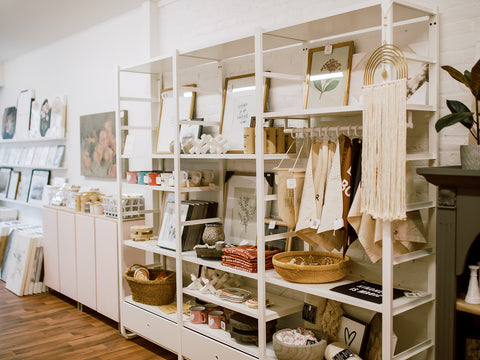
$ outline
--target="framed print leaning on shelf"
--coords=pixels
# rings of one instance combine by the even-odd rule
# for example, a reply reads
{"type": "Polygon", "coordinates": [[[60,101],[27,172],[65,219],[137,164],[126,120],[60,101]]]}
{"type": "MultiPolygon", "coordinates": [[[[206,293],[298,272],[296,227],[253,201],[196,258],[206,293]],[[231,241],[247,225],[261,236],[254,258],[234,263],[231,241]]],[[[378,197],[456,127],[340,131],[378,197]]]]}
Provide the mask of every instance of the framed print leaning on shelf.
{"type": "MultiPolygon", "coordinates": [[[[157,244],[160,247],[166,248],[172,250],[176,250],[175,223],[175,206],[174,193],[169,193],[167,197],[165,198],[164,203],[161,226],[159,233],[157,244]]],[[[182,222],[186,220],[189,204],[182,202],[180,206],[181,216],[181,220],[182,222]]],[[[181,228],[181,232],[183,232],[183,225],[181,228]]]]}
{"type": "Polygon", "coordinates": [[[17,111],[16,107],[9,107],[4,110],[2,126],[2,138],[5,139],[11,139],[14,137],[16,128],[16,117],[17,111]]]}
{"type": "Polygon", "coordinates": [[[41,204],[42,202],[43,194],[44,190],[44,186],[48,184],[50,176],[50,170],[46,170],[34,169],[31,174],[29,190],[27,202],[30,203],[34,203],[41,204]]]}
{"type": "MultiPolygon", "coordinates": [[[[226,193],[224,227],[226,242],[230,244],[247,244],[256,245],[256,177],[244,175],[232,175],[226,185],[226,193]]],[[[270,188],[265,178],[264,183],[264,194],[268,195],[270,188]]]]}
{"type": "MultiPolygon", "coordinates": [[[[255,106],[256,102],[255,91],[255,76],[254,73],[230,77],[225,79],[225,85],[223,90],[222,109],[220,132],[227,140],[228,148],[228,152],[235,153],[243,152],[244,148],[244,128],[250,126],[252,116],[255,116],[255,106]]],[[[263,100],[263,111],[266,111],[270,82],[270,78],[266,78],[264,85],[263,100]]]]}
{"type": "MultiPolygon", "coordinates": [[[[175,100],[173,97],[173,88],[163,89],[161,93],[160,111],[155,148],[155,153],[171,153],[170,148],[170,143],[173,141],[176,134],[175,132],[177,128],[176,121],[174,114],[175,106],[175,100]]],[[[190,92],[180,92],[179,97],[179,120],[190,120],[194,115],[194,108],[196,93],[197,92],[194,91],[190,92]]],[[[195,88],[196,84],[185,85],[185,86],[195,88]]]]}
{"type": "Polygon", "coordinates": [[[353,48],[353,41],[310,49],[308,57],[307,78],[305,89],[304,104],[304,109],[327,107],[344,106],[348,104],[348,99],[353,48]]]}
{"type": "Polygon", "coordinates": [[[7,198],[12,200],[16,200],[19,185],[21,174],[19,171],[12,171],[11,173],[7,194],[7,198]]]}
{"type": "Polygon", "coordinates": [[[65,149],[65,145],[58,145],[56,148],[56,150],[52,165],[56,167],[60,167],[62,163],[63,158],[65,149]]]}
{"type": "Polygon", "coordinates": [[[366,343],[367,324],[358,320],[342,315],[337,337],[339,341],[345,343],[348,347],[351,350],[355,353],[363,356],[364,350],[366,343]]]}
{"type": "Polygon", "coordinates": [[[7,193],[9,185],[10,177],[12,170],[12,168],[2,167],[0,169],[0,198],[6,198],[7,193]]]}

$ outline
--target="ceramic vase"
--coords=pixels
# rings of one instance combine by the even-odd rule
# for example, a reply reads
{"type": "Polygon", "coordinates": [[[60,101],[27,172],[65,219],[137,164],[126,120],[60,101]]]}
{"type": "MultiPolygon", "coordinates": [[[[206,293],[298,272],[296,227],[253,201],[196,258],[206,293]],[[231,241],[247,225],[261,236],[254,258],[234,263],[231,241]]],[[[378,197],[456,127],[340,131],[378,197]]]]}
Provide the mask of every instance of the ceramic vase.
{"type": "Polygon", "coordinates": [[[225,240],[225,236],[222,224],[218,223],[211,223],[209,224],[205,224],[205,228],[202,237],[203,242],[208,245],[215,245],[216,242],[223,241],[225,240]]]}
{"type": "Polygon", "coordinates": [[[462,169],[471,170],[480,170],[480,145],[461,145],[460,148],[461,165],[462,169]]]}
{"type": "Polygon", "coordinates": [[[480,304],[480,293],[478,275],[479,266],[475,265],[470,265],[469,267],[471,272],[470,275],[470,279],[467,294],[465,300],[466,303],[473,304],[480,304]]]}

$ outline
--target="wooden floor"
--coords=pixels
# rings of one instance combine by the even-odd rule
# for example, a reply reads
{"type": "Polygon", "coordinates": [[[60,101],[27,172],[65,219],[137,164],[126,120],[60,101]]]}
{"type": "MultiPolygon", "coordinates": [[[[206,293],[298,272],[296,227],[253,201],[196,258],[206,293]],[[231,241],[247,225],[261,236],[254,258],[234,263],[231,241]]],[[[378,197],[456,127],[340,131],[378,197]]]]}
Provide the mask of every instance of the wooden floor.
{"type": "Polygon", "coordinates": [[[114,360],[118,359],[135,360],[161,359],[170,360],[176,360],[178,356],[139,337],[131,340],[124,339],[118,331],[116,323],[89,310],[83,312],[77,311],[76,303],[58,294],[51,294],[47,293],[30,296],[18,297],[5,288],[5,283],[0,280],[0,359],[54,360],[58,359],[77,360],[92,360],[96,359],[114,360]]]}

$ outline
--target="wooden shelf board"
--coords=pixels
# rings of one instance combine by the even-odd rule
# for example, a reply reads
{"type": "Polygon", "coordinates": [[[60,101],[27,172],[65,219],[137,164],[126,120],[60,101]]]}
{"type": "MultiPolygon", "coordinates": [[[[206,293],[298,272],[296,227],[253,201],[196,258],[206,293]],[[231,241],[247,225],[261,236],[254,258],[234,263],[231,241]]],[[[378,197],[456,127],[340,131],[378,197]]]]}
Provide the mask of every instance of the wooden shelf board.
{"type": "MultiPolygon", "coordinates": [[[[303,301],[294,300],[267,292],[266,297],[270,300],[273,305],[270,307],[266,308],[265,315],[266,321],[274,320],[284,316],[290,315],[302,311],[303,305],[303,301]]],[[[237,303],[224,300],[213,294],[204,294],[199,291],[191,290],[187,288],[183,288],[183,293],[200,299],[209,303],[214,303],[224,307],[255,318],[259,318],[259,310],[250,308],[244,303],[237,303]]],[[[252,292],[253,296],[257,296],[257,289],[241,287],[244,289],[252,292]]]]}
{"type": "Polygon", "coordinates": [[[127,246],[158,254],[163,255],[169,257],[175,258],[177,257],[177,253],[175,251],[162,248],[158,246],[157,245],[157,240],[138,241],[128,240],[124,240],[124,245],[127,246]]]}
{"type": "Polygon", "coordinates": [[[457,299],[456,304],[456,310],[476,315],[480,315],[480,304],[470,304],[466,303],[464,299],[457,299]]]}

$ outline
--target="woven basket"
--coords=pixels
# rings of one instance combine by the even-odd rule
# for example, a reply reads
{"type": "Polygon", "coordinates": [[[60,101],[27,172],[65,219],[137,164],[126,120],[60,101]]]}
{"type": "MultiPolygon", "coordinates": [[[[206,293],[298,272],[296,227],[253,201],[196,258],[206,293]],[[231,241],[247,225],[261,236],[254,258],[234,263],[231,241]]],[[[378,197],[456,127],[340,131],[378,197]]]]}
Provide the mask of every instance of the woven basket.
{"type": "Polygon", "coordinates": [[[130,270],[123,274],[128,283],[132,294],[132,299],[137,302],[149,305],[153,305],[155,306],[169,304],[174,300],[175,296],[176,285],[175,272],[167,270],[157,269],[149,269],[150,277],[151,279],[155,279],[160,273],[165,271],[170,276],[165,280],[147,280],[137,279],[133,277],[134,271],[130,270]]]}
{"type": "Polygon", "coordinates": [[[291,282],[304,283],[324,283],[336,281],[341,279],[347,275],[350,258],[346,255],[344,260],[342,254],[323,252],[298,251],[287,252],[279,253],[273,256],[273,266],[277,273],[284,279],[291,282]],[[292,259],[297,259],[296,263],[290,263],[292,259]],[[310,265],[316,263],[320,265],[310,265]],[[303,261],[304,265],[301,264],[303,261]]]}

